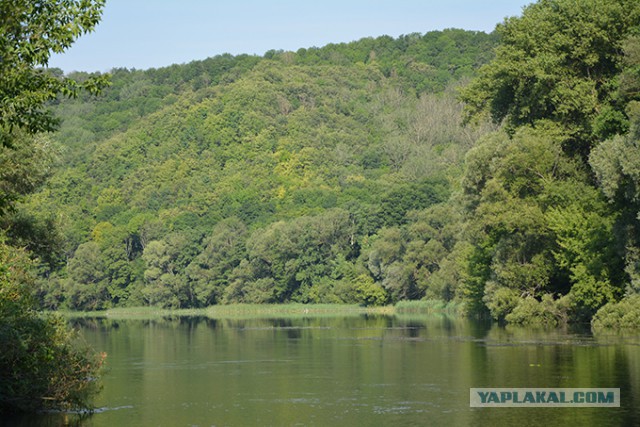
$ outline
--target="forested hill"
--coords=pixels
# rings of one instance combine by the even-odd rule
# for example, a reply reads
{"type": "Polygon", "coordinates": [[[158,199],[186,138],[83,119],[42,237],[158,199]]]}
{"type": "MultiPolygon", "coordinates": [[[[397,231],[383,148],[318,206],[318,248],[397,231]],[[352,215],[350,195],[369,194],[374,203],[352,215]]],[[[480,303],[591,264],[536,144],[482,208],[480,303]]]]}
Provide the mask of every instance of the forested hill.
{"type": "MultiPolygon", "coordinates": [[[[60,159],[46,189],[31,197],[17,214],[13,235],[41,233],[40,247],[32,247],[49,264],[43,267],[41,298],[48,308],[98,309],[111,306],[148,304],[187,308],[227,302],[335,302],[384,303],[425,296],[427,287],[418,277],[406,284],[376,258],[379,234],[405,224],[422,209],[446,200],[459,181],[464,154],[483,130],[460,127],[461,105],[455,98],[455,86],[492,58],[497,36],[484,33],[450,30],[398,37],[382,37],[291,52],[269,51],[264,57],[223,55],[187,64],[143,71],[114,69],[111,86],[98,98],[61,99],[53,108],[62,121],[60,131],[50,137],[60,159]],[[43,233],[55,228],[59,235],[43,233]]],[[[72,76],[81,82],[85,75],[79,72],[72,76]]]]}
{"type": "Polygon", "coordinates": [[[553,324],[592,321],[594,325],[640,326],[640,53],[640,7],[636,0],[542,0],[526,7],[521,16],[504,20],[492,35],[454,30],[373,39],[290,52],[269,52],[263,57],[225,55],[184,65],[146,71],[114,70],[111,87],[99,98],[62,99],[53,107],[63,123],[59,132],[46,139],[39,137],[23,148],[32,162],[24,170],[41,180],[53,151],[59,158],[48,185],[2,218],[12,244],[26,246],[41,259],[40,300],[48,308],[96,309],[118,305],[151,305],[197,307],[226,303],[325,302],[385,304],[417,299],[460,302],[466,312],[508,322],[553,324]]]}

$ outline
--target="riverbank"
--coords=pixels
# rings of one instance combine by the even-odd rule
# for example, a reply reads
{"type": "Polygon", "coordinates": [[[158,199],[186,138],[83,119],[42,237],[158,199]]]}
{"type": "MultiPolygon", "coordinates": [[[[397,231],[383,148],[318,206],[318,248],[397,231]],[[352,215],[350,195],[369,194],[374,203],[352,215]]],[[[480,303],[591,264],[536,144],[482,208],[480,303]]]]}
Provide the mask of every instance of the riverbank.
{"type": "Polygon", "coordinates": [[[440,301],[405,301],[392,306],[368,306],[337,304],[248,304],[216,305],[205,308],[191,309],[166,309],[155,307],[128,307],[116,308],[100,311],[59,311],[63,316],[72,318],[83,317],[100,317],[118,319],[151,318],[158,317],[183,317],[198,316],[214,318],[279,316],[277,317],[321,316],[370,315],[423,314],[433,314],[462,315],[462,308],[460,304],[447,303],[440,301]]]}

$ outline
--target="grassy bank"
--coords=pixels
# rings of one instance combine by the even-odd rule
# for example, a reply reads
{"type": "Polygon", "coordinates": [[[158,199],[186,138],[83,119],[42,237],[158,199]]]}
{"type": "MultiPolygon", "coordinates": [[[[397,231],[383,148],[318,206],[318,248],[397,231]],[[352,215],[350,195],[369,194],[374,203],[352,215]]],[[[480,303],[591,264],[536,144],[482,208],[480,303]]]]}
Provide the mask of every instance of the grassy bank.
{"type": "Polygon", "coordinates": [[[461,314],[459,305],[447,304],[440,301],[411,301],[409,302],[401,302],[394,306],[372,307],[365,307],[357,305],[331,304],[245,304],[219,305],[197,309],[164,309],[156,307],[137,307],[115,308],[103,311],[85,311],[81,312],[65,311],[60,313],[68,317],[101,317],[117,319],[144,319],[160,317],[200,316],[212,318],[250,317],[329,316],[362,315],[428,314],[442,313],[453,315],[461,314]]]}
{"type": "Polygon", "coordinates": [[[447,314],[455,316],[463,316],[463,303],[447,302],[440,300],[418,300],[416,301],[402,301],[397,303],[394,307],[395,314],[447,314]]]}
{"type": "Polygon", "coordinates": [[[395,309],[391,306],[379,307],[364,307],[356,305],[324,304],[313,305],[303,304],[234,304],[232,305],[219,305],[197,309],[166,309],[155,307],[137,307],[115,308],[102,311],[85,311],[79,312],[71,311],[61,312],[64,316],[73,317],[101,317],[117,319],[126,319],[164,317],[199,316],[214,318],[292,316],[316,316],[378,314],[392,315],[395,309]]]}

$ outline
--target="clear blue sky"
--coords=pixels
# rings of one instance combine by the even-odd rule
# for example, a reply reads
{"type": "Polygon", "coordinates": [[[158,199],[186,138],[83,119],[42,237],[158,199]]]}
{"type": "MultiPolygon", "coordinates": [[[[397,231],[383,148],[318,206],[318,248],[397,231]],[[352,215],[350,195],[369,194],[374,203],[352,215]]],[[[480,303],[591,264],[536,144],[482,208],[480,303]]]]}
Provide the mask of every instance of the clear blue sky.
{"type": "Polygon", "coordinates": [[[333,43],[347,42],[370,36],[390,35],[394,37],[415,32],[421,33],[448,28],[458,28],[489,32],[507,16],[521,15],[522,8],[532,0],[108,0],[100,24],[93,33],[83,36],[64,54],[53,56],[49,65],[67,71],[107,71],[115,67],[143,69],[190,62],[224,53],[239,54],[244,53],[261,55],[271,49],[294,50],[333,43]]]}

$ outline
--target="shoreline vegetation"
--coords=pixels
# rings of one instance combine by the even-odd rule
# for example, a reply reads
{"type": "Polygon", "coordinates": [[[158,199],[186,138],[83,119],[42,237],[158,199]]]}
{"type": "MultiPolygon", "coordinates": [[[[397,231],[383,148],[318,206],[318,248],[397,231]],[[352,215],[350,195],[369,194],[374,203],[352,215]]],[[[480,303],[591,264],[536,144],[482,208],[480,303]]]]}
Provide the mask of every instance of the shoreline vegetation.
{"type": "Polygon", "coordinates": [[[356,315],[372,315],[439,314],[455,316],[463,316],[463,309],[462,304],[446,302],[435,300],[427,301],[403,301],[394,305],[380,306],[366,306],[351,304],[303,304],[299,303],[283,304],[241,304],[217,305],[204,308],[180,309],[168,309],[157,307],[121,307],[97,311],[56,311],[66,318],[82,318],[141,319],[172,316],[183,317],[195,317],[199,316],[213,318],[255,317],[264,316],[333,316],[356,315]]]}
{"type": "MultiPolygon", "coordinates": [[[[444,316],[456,318],[469,318],[463,303],[438,300],[415,300],[413,301],[401,301],[393,305],[377,306],[368,306],[353,304],[310,304],[296,303],[274,304],[248,304],[244,303],[212,306],[204,308],[193,308],[177,309],[147,306],[131,307],[119,307],[96,311],[76,311],[68,310],[48,311],[43,314],[56,314],[66,319],[89,318],[102,318],[116,320],[127,320],[184,317],[204,317],[212,319],[253,318],[283,317],[281,318],[302,317],[370,316],[444,316]]],[[[640,331],[637,311],[630,302],[638,303],[640,299],[631,300],[608,305],[588,324],[581,325],[595,333],[640,331]]],[[[533,322],[517,325],[501,322],[502,326],[541,329],[562,329],[568,326],[580,328],[580,324],[533,322]]]]}
{"type": "Polygon", "coordinates": [[[97,94],[108,82],[108,76],[96,76],[79,81],[43,70],[53,52],[62,53],[81,35],[92,31],[99,22],[104,0],[41,1],[37,2],[19,0],[0,3],[0,86],[0,347],[0,417],[13,413],[34,413],[46,410],[69,410],[89,407],[91,399],[100,389],[99,377],[105,356],[78,342],[75,331],[70,330],[61,317],[55,315],[43,316],[34,291],[37,267],[32,247],[38,246],[36,232],[21,239],[15,237],[24,229],[16,219],[17,206],[29,195],[45,184],[50,174],[49,163],[53,158],[45,135],[56,130],[58,121],[47,105],[60,95],[75,97],[82,93],[97,94]]]}

